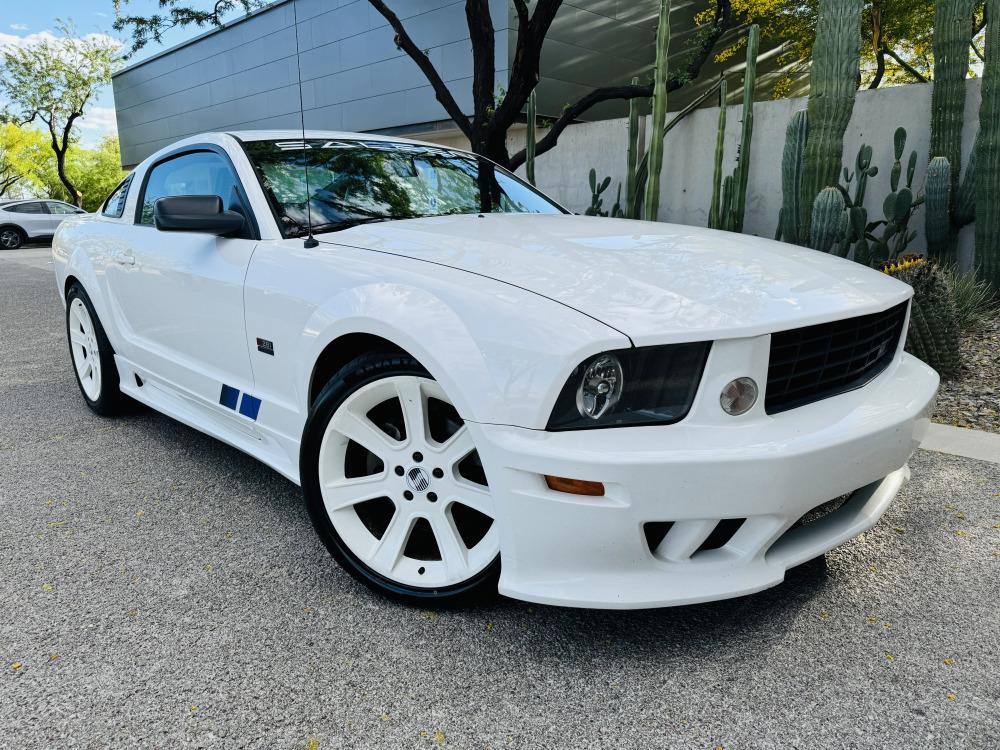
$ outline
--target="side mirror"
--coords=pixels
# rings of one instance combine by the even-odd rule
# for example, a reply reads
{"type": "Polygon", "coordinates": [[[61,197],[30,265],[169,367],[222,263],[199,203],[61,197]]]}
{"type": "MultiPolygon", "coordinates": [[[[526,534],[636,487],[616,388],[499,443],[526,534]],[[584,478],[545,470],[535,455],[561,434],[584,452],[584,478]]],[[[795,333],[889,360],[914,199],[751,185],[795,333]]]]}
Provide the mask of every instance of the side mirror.
{"type": "Polygon", "coordinates": [[[196,232],[224,236],[235,234],[241,230],[245,220],[243,216],[237,212],[224,210],[222,200],[219,196],[209,195],[205,196],[173,196],[159,198],[154,204],[154,224],[159,231],[173,231],[196,232]]]}

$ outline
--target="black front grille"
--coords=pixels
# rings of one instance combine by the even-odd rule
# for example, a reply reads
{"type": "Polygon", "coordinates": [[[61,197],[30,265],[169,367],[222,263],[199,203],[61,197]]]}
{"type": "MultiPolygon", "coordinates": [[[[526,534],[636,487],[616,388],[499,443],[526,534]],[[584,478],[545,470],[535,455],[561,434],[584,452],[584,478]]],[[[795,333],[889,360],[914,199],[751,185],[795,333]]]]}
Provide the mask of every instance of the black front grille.
{"type": "Polygon", "coordinates": [[[885,369],[895,354],[905,319],[907,306],[905,302],[883,312],[781,332],[772,335],[764,411],[772,415],[861,387],[885,369]]]}

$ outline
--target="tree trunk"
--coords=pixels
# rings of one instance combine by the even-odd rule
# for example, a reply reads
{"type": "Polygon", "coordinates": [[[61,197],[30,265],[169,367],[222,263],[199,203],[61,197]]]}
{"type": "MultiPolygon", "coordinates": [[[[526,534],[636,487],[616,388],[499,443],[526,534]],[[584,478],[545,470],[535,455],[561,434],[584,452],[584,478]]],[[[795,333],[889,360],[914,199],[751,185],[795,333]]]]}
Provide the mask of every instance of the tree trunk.
{"type": "Polygon", "coordinates": [[[876,69],[875,74],[868,88],[873,89],[878,88],[884,76],[886,68],[885,63],[885,56],[883,40],[881,10],[872,9],[872,48],[875,56],[876,64],[876,69]]]}
{"type": "Polygon", "coordinates": [[[77,207],[82,208],[83,196],[70,179],[65,170],[66,150],[56,150],[57,173],[60,180],[71,196],[71,202],[77,207]]]}

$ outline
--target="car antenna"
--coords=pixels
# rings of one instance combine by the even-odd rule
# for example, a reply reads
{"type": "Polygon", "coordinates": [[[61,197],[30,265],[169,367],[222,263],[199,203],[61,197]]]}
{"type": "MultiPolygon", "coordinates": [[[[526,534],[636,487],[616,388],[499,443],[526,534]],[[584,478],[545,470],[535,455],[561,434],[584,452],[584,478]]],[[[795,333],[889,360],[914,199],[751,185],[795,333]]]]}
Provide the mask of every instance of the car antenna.
{"type": "Polygon", "coordinates": [[[306,132],[304,118],[301,66],[297,13],[297,0],[293,0],[292,4],[293,12],[293,20],[295,33],[296,60],[298,83],[298,91],[300,110],[300,122],[302,138],[301,142],[305,182],[307,223],[308,235],[304,242],[304,247],[308,249],[314,248],[319,245],[312,232],[311,202],[312,198],[309,181],[308,162],[308,156],[307,151],[309,147],[306,140],[306,132]]]}

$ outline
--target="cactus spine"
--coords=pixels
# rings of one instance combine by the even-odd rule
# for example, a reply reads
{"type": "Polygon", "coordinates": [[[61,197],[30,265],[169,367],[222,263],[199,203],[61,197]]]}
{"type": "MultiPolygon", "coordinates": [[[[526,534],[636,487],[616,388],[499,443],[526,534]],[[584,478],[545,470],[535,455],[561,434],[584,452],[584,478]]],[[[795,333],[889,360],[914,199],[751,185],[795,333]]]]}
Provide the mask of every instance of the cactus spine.
{"type": "Polygon", "coordinates": [[[802,184],[800,237],[812,237],[809,231],[814,200],[824,188],[837,184],[843,156],[843,138],[852,114],[860,67],[860,25],[862,0],[820,0],[820,6],[810,79],[810,92],[808,102],[809,131],[806,146],[802,184]]]}
{"type": "Polygon", "coordinates": [[[953,171],[948,159],[942,156],[936,156],[931,160],[927,170],[925,194],[925,231],[930,257],[941,260],[947,256],[951,240],[949,209],[953,171]]]}
{"type": "Polygon", "coordinates": [[[536,185],[535,176],[536,130],[536,93],[533,89],[529,96],[527,104],[526,160],[525,163],[525,171],[528,182],[532,185],[536,185]]]}
{"type": "Polygon", "coordinates": [[[951,166],[949,194],[957,197],[961,170],[963,118],[966,94],[965,82],[969,61],[969,46],[972,40],[974,0],[936,0],[933,42],[934,66],[934,82],[932,94],[930,150],[930,157],[945,157],[951,166]]]}
{"type": "Polygon", "coordinates": [[[657,218],[660,196],[660,179],[663,161],[664,143],[663,132],[666,120],[667,98],[668,57],[670,37],[670,22],[671,0],[660,0],[658,25],[656,39],[656,57],[653,88],[652,136],[649,151],[649,169],[644,202],[645,218],[654,222],[657,218]]]}
{"type": "MultiPolygon", "coordinates": [[[[638,98],[631,98],[629,103],[628,147],[627,158],[626,190],[627,216],[636,217],[637,170],[639,155],[639,122],[640,118],[638,98]]],[[[633,86],[639,85],[639,77],[634,77],[631,82],[633,86]]]]}
{"type": "Polygon", "coordinates": [[[808,110],[800,110],[794,113],[786,129],[785,141],[782,159],[782,183],[783,203],[779,230],[784,241],[795,244],[805,244],[807,237],[800,236],[800,225],[802,213],[800,206],[802,191],[802,172],[808,129],[808,110]]]}
{"type": "Polygon", "coordinates": [[[976,227],[975,232],[976,260],[983,278],[996,289],[1000,289],[1000,0],[987,0],[986,52],[982,80],[982,100],[980,110],[980,129],[977,141],[975,185],[976,189],[976,227]]]}
{"type": "Polygon", "coordinates": [[[751,145],[753,128],[753,105],[756,87],[756,65],[759,45],[760,29],[757,24],[752,24],[749,30],[747,42],[746,62],[743,91],[743,114],[741,140],[734,180],[734,185],[731,227],[733,231],[742,232],[745,212],[747,188],[750,168],[751,145]]]}
{"type": "Polygon", "coordinates": [[[726,80],[722,78],[719,91],[720,104],[713,176],[713,188],[708,220],[708,227],[713,228],[722,228],[720,207],[722,183],[722,166],[724,155],[724,147],[727,112],[727,99],[728,93],[726,80]]]}

